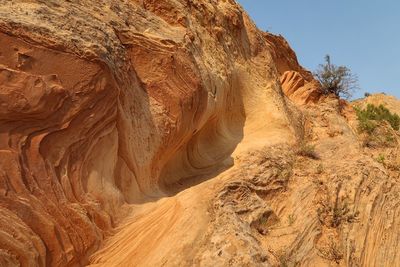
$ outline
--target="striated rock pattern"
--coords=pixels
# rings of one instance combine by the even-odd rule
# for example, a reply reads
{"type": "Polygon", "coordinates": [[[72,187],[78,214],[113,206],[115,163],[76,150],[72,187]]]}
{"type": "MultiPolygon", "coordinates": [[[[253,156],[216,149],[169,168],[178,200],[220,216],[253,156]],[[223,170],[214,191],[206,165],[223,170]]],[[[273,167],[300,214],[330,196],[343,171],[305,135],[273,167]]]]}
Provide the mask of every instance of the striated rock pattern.
{"type": "Polygon", "coordinates": [[[284,38],[259,31],[239,5],[234,0],[175,0],[167,1],[145,0],[40,0],[14,1],[0,0],[0,266],[238,266],[277,266],[281,265],[318,266],[393,266],[400,261],[399,236],[399,172],[374,160],[378,153],[387,153],[392,157],[398,156],[398,145],[383,151],[363,149],[356,130],[354,116],[343,117],[339,101],[320,97],[319,84],[298,63],[295,55],[284,38]],[[316,144],[317,159],[304,158],[295,153],[297,141],[316,144]]]}
{"type": "Polygon", "coordinates": [[[282,95],[276,67],[264,34],[259,31],[234,1],[95,1],[91,0],[67,1],[11,1],[1,0],[0,5],[0,182],[0,265],[45,266],[76,266],[86,264],[89,256],[99,248],[105,236],[133,208],[129,204],[145,202],[153,198],[158,198],[176,190],[176,183],[194,175],[207,174],[229,159],[233,150],[246,133],[250,143],[260,138],[272,143],[294,140],[296,131],[291,122],[290,108],[282,95]]]}

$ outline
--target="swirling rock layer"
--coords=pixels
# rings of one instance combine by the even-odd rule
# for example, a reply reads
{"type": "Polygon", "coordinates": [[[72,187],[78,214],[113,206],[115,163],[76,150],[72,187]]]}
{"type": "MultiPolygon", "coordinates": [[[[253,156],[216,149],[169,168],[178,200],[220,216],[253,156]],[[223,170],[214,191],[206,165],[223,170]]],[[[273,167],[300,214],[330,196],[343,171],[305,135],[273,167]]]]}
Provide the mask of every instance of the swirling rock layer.
{"type": "Polygon", "coordinates": [[[324,105],[298,109],[295,104],[317,103],[320,99],[318,83],[298,63],[295,55],[283,38],[259,31],[234,0],[219,1],[87,0],[53,1],[46,0],[14,1],[0,0],[0,266],[81,266],[89,264],[104,266],[179,266],[274,265],[286,263],[328,265],[335,261],[345,265],[375,261],[390,264],[398,260],[398,216],[392,216],[385,226],[379,216],[390,210],[396,214],[398,188],[394,179],[396,172],[375,171],[376,175],[386,175],[380,184],[366,179],[347,184],[340,179],[329,184],[328,174],[319,188],[305,169],[317,163],[298,160],[291,146],[305,137],[320,141],[321,160],[334,171],[345,153],[342,148],[331,162],[329,151],[338,149],[338,144],[351,144],[354,151],[360,152],[352,125],[341,116],[338,104],[327,99],[324,105]],[[361,225],[350,219],[341,224],[332,223],[331,190],[356,187],[345,196],[363,216],[359,216],[361,225]],[[378,233],[386,236],[386,243],[374,244],[378,233]],[[334,229],[333,225],[350,225],[350,230],[334,229]],[[290,217],[291,225],[284,225],[286,215],[290,217]],[[309,177],[300,181],[292,177],[309,177]],[[327,135],[338,139],[327,139],[327,135]]]}
{"type": "Polygon", "coordinates": [[[130,210],[129,204],[144,202],[151,198],[164,196],[177,189],[175,184],[195,175],[209,173],[226,161],[246,132],[255,135],[249,141],[281,134],[274,142],[293,139],[294,132],[276,73],[265,39],[239,7],[232,1],[217,2],[199,1],[64,1],[1,1],[0,10],[0,150],[1,170],[0,177],[1,217],[0,254],[2,263],[12,265],[18,262],[24,266],[61,266],[84,265],[91,254],[99,248],[105,236],[130,210]],[[254,123],[249,118],[264,114],[265,120],[254,123]]]}

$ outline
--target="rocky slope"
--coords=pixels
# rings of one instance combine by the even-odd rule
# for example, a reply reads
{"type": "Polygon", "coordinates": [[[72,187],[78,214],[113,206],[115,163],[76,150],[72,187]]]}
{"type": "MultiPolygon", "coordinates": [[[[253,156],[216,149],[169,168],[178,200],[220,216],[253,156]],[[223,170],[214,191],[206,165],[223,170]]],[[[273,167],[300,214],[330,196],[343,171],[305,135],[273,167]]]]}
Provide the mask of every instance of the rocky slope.
{"type": "MultiPolygon", "coordinates": [[[[362,147],[354,112],[348,104],[329,97],[321,97],[318,83],[298,63],[294,53],[284,39],[258,30],[243,10],[232,0],[219,1],[89,0],[52,1],[46,0],[14,1],[0,0],[0,266],[198,266],[268,266],[291,265],[314,266],[393,266],[400,261],[399,236],[399,172],[373,159],[378,150],[362,147]],[[300,156],[298,144],[316,144],[316,159],[300,156]]],[[[398,152],[394,146],[383,150],[393,156],[398,152]]]]}
{"type": "Polygon", "coordinates": [[[377,106],[382,105],[386,107],[393,112],[400,115],[400,101],[396,98],[393,96],[387,95],[383,93],[379,93],[381,94],[375,94],[367,96],[366,98],[353,101],[353,105],[356,106],[360,106],[358,107],[364,108],[368,105],[366,104],[371,104],[377,106]]]}

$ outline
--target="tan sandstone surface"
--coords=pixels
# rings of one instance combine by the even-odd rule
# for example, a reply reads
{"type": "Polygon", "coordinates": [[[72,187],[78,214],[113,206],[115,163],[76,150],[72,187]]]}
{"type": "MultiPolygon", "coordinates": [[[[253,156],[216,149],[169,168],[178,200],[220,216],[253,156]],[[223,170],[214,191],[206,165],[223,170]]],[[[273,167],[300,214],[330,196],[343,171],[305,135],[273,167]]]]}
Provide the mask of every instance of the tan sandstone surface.
{"type": "Polygon", "coordinates": [[[300,66],[293,51],[282,37],[260,31],[234,0],[175,0],[167,1],[145,0],[30,0],[12,1],[0,0],[0,266],[369,266],[396,266],[400,261],[400,202],[399,170],[374,160],[377,154],[386,152],[389,160],[398,156],[398,132],[395,146],[367,148],[362,145],[354,112],[349,103],[330,97],[321,97],[319,87],[311,73],[300,66]],[[303,143],[315,144],[316,158],[303,157],[296,152],[303,143]]]}

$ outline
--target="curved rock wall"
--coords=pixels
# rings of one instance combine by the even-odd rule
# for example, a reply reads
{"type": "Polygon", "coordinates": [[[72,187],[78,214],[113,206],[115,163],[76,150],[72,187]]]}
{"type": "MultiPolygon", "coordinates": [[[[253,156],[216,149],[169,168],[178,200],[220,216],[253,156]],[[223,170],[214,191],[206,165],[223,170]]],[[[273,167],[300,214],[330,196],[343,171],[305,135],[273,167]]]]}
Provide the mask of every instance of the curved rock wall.
{"type": "Polygon", "coordinates": [[[297,63],[294,53],[288,54],[291,64],[284,67],[275,57],[283,47],[279,42],[271,46],[271,36],[259,31],[234,1],[128,1],[94,0],[66,1],[1,1],[0,6],[0,261],[0,265],[47,266],[79,266],[87,263],[88,256],[98,249],[104,237],[128,213],[130,205],[173,193],[176,184],[195,175],[206,174],[212,170],[231,164],[230,156],[240,142],[250,144],[262,139],[270,143],[292,142],[300,133],[291,114],[292,107],[285,100],[279,79],[283,71],[297,70],[308,82],[310,77],[304,75],[297,63]]]}

